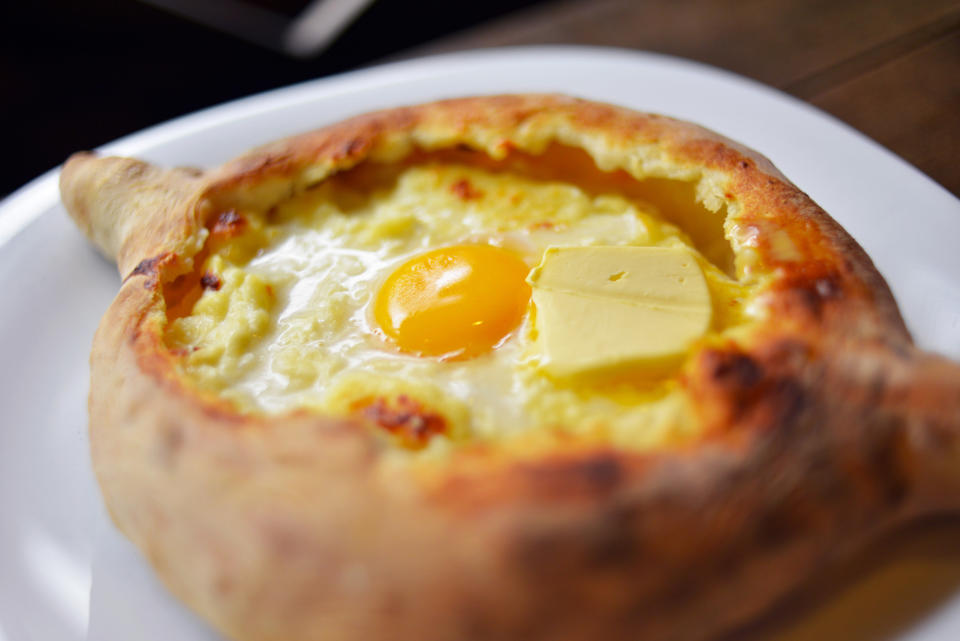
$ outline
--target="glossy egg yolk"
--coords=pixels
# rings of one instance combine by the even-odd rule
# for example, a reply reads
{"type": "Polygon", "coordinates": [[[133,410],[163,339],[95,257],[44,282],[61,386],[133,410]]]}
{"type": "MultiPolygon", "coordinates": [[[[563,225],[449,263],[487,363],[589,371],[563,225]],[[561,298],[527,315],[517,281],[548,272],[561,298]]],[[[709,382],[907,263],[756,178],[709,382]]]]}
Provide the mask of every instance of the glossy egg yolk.
{"type": "Polygon", "coordinates": [[[487,245],[461,245],[441,248],[417,256],[398,267],[386,280],[376,296],[374,314],[377,323],[402,351],[420,355],[468,358],[491,350],[516,328],[525,314],[531,290],[526,280],[529,268],[518,256],[504,249],[487,245]]]}

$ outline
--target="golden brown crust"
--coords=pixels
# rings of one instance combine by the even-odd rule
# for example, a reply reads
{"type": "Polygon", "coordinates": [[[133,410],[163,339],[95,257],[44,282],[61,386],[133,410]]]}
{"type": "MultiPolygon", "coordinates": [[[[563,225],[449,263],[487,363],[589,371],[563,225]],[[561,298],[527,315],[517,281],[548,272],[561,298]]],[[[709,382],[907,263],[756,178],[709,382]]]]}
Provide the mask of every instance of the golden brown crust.
{"type": "Polygon", "coordinates": [[[142,549],[172,591],[231,638],[254,641],[285,639],[708,639],[755,616],[841,552],[882,529],[923,512],[956,509],[960,492],[960,367],[914,349],[889,291],[867,256],[841,228],[762,157],[702,128],[670,119],[564,97],[530,95],[462,99],[371,114],[269,145],[203,175],[166,172],[126,159],[72,158],[61,175],[64,202],[78,223],[118,263],[125,282],[94,338],[90,405],[93,464],[115,523],[142,549]],[[745,278],[752,269],[766,278],[762,297],[768,318],[745,341],[704,349],[691,360],[681,382],[696,401],[707,435],[697,443],[641,455],[608,449],[558,451],[539,460],[509,461],[466,450],[453,470],[425,484],[378,465],[383,444],[348,422],[301,412],[269,417],[237,414],[223,401],[198,394],[177,373],[175,359],[163,345],[164,286],[190,269],[209,216],[230,206],[265,206],[371,157],[387,161],[420,150],[466,147],[500,158],[518,149],[533,154],[551,142],[584,147],[604,169],[719,184],[731,242],[745,278]],[[778,247],[776,234],[786,234],[790,252],[778,247]]]}

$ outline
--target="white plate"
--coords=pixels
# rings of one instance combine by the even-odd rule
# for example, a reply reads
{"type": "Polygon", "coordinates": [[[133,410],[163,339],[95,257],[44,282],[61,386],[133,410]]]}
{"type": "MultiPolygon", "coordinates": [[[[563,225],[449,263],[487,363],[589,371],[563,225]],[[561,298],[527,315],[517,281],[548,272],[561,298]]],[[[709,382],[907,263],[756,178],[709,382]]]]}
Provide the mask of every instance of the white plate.
{"type": "MultiPolygon", "coordinates": [[[[259,143],[316,127],[367,110],[451,96],[499,92],[562,91],[695,121],[759,150],[846,227],[866,249],[887,278],[920,345],[960,359],[960,201],[900,159],[834,119],[781,93],[725,72],[669,57],[624,51],[566,47],[543,47],[466,53],[399,63],[311,82],[206,110],[147,130],[104,147],[105,152],[139,156],[163,164],[213,165],[259,143]]],[[[94,328],[120,283],[112,268],[87,246],[58,203],[55,172],[49,172],[0,204],[0,572],[0,641],[75,640],[119,641],[210,640],[218,637],[164,592],[137,553],[109,524],[91,474],[86,433],[87,354],[94,328]]],[[[878,560],[831,596],[763,632],[781,638],[872,638],[882,629],[903,641],[947,641],[960,637],[960,555],[954,533],[878,560]],[[905,600],[897,587],[907,585],[914,598],[905,600]]]]}

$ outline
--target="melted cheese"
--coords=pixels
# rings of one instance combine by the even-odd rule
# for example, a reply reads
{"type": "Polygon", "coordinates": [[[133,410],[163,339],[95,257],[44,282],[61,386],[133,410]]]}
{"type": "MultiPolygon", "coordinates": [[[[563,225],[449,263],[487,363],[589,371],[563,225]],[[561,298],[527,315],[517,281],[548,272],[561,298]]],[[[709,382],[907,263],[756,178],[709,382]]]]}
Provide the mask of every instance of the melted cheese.
{"type": "Polygon", "coordinates": [[[641,449],[692,437],[696,425],[689,402],[672,376],[663,376],[641,385],[623,382],[572,385],[544,375],[538,364],[543,356],[529,312],[496,349],[462,360],[417,356],[401,351],[381,330],[372,313],[377,292],[393,271],[411,259],[439,247],[482,243],[509,250],[533,269],[550,247],[625,246],[683,248],[701,268],[713,307],[712,333],[723,332],[747,321],[742,306],[747,290],[697,254],[684,232],[663,220],[653,206],[611,194],[593,195],[570,184],[540,181],[463,166],[423,165],[409,167],[374,189],[333,178],[267,212],[240,212],[253,220],[242,237],[210,246],[211,254],[201,269],[219,276],[223,286],[205,291],[189,314],[170,320],[166,338],[171,349],[183,354],[182,373],[199,388],[218,392],[246,411],[271,413],[306,407],[337,415],[354,413],[360,402],[385,395],[405,395],[442,414],[450,425],[448,438],[434,438],[427,451],[441,450],[460,440],[531,447],[571,435],[641,449]]]}

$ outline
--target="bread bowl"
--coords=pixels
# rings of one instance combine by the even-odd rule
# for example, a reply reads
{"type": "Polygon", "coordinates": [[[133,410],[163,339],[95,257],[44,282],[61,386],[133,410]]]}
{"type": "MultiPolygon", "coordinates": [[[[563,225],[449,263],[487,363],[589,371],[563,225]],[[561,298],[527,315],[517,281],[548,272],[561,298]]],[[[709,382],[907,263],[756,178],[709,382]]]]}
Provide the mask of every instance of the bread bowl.
{"type": "MultiPolygon", "coordinates": [[[[758,155],[695,125],[559,96],[504,96],[456,100],[371,114],[255,150],[215,171],[162,170],[128,159],[72,158],[62,173],[63,200],[78,223],[118,265],[124,284],[95,338],[92,360],[91,437],[94,466],[114,521],[142,550],[174,593],[230,637],[240,639],[388,638],[705,639],[743,623],[767,608],[848,547],[919,514],[953,509],[958,493],[955,465],[960,386],[957,365],[914,349],[888,290],[865,254],[829,217],[758,155]],[[409,352],[369,308],[393,273],[424,252],[403,215],[338,233],[361,245],[406,238],[367,281],[365,298],[347,312],[371,349],[389,361],[420,364],[431,385],[370,369],[333,387],[330,372],[308,373],[300,394],[250,387],[258,372],[243,364],[251,343],[238,345],[227,372],[207,370],[215,330],[245,318],[245,336],[275,345],[282,312],[272,315],[267,272],[243,299],[229,279],[303,230],[278,204],[331,197],[345,220],[372,209],[349,199],[371,186],[395,200],[426,192],[444,198],[441,210],[478,217],[478,228],[427,229],[442,247],[486,246],[514,251],[532,267],[548,267],[540,234],[569,234],[555,245],[584,247],[581,223],[612,212],[636,222],[625,245],[691,251],[709,291],[709,326],[663,362],[637,348],[627,361],[550,368],[530,314],[480,355],[409,352]],[[442,389],[451,373],[509,354],[534,356],[497,412],[480,417],[481,402],[442,389]],[[562,231],[540,215],[558,195],[584,206],[565,213],[562,231]],[[521,216],[505,190],[514,187],[539,205],[521,216]],[[214,317],[211,310],[246,301],[254,314],[214,317]],[[492,230],[481,203],[512,223],[492,230]],[[523,398],[526,415],[507,414],[523,398]]],[[[623,245],[624,224],[587,232],[600,246],[623,245]]],[[[307,341],[270,374],[296,379],[307,341]]],[[[533,293],[551,294],[533,277],[533,293]]]]}

